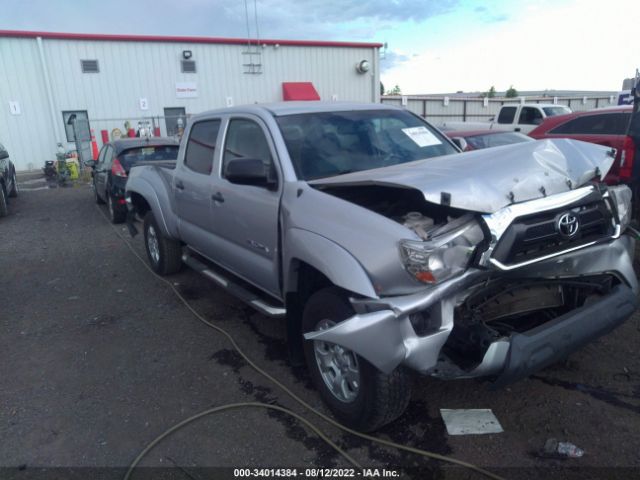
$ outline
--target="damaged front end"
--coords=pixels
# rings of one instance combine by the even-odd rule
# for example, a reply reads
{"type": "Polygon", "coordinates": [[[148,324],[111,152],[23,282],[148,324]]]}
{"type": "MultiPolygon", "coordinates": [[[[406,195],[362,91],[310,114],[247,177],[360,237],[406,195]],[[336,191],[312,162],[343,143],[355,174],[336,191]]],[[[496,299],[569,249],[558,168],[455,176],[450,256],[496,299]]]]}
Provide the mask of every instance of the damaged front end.
{"type": "Polygon", "coordinates": [[[307,333],[305,339],[336,343],[355,352],[387,374],[400,365],[441,378],[497,377],[496,385],[507,384],[561,359],[625,321],[636,310],[638,285],[632,266],[634,240],[624,233],[630,217],[630,192],[623,186],[607,188],[598,184],[588,184],[583,187],[503,207],[490,214],[455,211],[456,215],[435,221],[417,212],[409,212],[400,219],[420,240],[400,240],[399,257],[408,275],[428,286],[418,293],[375,299],[351,299],[357,315],[326,330],[307,333]]]}

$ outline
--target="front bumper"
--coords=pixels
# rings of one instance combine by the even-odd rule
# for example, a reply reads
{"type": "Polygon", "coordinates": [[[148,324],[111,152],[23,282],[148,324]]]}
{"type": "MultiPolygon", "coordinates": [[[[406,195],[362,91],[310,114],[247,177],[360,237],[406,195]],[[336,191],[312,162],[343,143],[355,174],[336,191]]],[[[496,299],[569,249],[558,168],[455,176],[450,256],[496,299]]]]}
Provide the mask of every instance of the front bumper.
{"type": "Polygon", "coordinates": [[[621,324],[634,312],[638,305],[637,296],[628,286],[618,285],[612,289],[611,293],[594,303],[572,311],[525,333],[512,335],[509,340],[509,349],[504,352],[504,359],[493,358],[491,363],[504,365],[494,385],[500,387],[525,377],[562,359],[593,340],[609,332],[621,324]]]}
{"type": "Polygon", "coordinates": [[[453,368],[442,370],[441,351],[454,326],[454,309],[468,294],[470,287],[499,272],[492,270],[471,269],[460,276],[416,294],[375,300],[351,300],[358,314],[328,329],[304,334],[306,340],[320,340],[340,345],[360,355],[384,373],[389,373],[402,364],[421,373],[450,378],[473,377],[488,375],[501,375],[498,384],[505,384],[527,375],[565,356],[620,324],[636,309],[638,285],[632,266],[635,242],[631,237],[624,235],[610,242],[595,245],[511,271],[498,273],[506,277],[555,278],[602,274],[614,274],[621,282],[611,293],[599,301],[572,311],[531,331],[502,338],[492,343],[487,350],[481,363],[470,371],[453,368]],[[427,310],[437,327],[428,334],[417,335],[411,323],[410,315],[427,310]]]}

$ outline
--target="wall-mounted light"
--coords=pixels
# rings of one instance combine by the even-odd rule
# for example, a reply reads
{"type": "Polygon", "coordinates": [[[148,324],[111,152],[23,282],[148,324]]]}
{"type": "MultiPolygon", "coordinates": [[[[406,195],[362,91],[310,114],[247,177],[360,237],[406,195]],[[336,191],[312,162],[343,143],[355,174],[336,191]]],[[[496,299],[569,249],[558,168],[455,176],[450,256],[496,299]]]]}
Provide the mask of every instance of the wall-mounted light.
{"type": "Polygon", "coordinates": [[[368,60],[361,60],[356,66],[356,71],[359,73],[363,74],[369,71],[370,67],[370,64],[368,60]]]}
{"type": "Polygon", "coordinates": [[[191,58],[192,56],[192,51],[190,50],[185,50],[181,52],[183,53],[182,54],[183,58],[187,60],[191,58]]]}

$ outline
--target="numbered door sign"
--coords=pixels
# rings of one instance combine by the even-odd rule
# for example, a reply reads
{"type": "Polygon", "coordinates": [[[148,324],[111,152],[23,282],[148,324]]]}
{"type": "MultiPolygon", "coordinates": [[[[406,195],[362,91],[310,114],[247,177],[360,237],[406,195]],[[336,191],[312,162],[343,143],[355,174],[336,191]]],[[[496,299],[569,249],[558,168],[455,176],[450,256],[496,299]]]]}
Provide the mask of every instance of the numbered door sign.
{"type": "Polygon", "coordinates": [[[140,98],[139,101],[140,109],[143,110],[148,110],[148,103],[147,98],[140,98]]]}

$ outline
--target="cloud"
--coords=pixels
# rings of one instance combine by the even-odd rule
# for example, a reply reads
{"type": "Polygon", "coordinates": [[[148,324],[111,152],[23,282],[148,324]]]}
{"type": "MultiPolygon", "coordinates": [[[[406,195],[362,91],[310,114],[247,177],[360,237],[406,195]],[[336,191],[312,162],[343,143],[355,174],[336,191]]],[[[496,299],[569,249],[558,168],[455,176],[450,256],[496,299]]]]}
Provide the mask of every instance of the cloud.
{"type": "MultiPolygon", "coordinates": [[[[381,72],[385,72],[394,68],[405,62],[410,61],[411,57],[407,55],[391,50],[387,50],[380,62],[380,68],[381,72]]],[[[414,57],[417,55],[413,55],[414,57]]]]}
{"type": "Polygon", "coordinates": [[[373,40],[377,33],[397,28],[403,22],[421,22],[427,19],[453,10],[460,0],[302,0],[298,1],[282,0],[247,0],[246,7],[244,0],[155,0],[151,9],[148,2],[133,2],[129,0],[112,0],[107,4],[97,0],[84,0],[80,9],[76,0],[32,0],[28,2],[16,2],[12,0],[0,0],[0,28],[74,32],[185,35],[247,37],[247,9],[251,36],[256,37],[253,5],[257,6],[259,34],[263,38],[373,40]]]}

